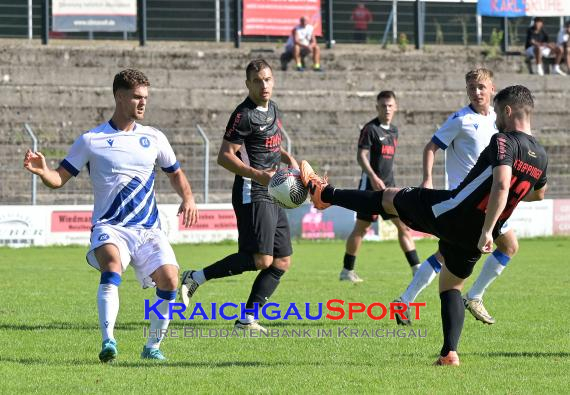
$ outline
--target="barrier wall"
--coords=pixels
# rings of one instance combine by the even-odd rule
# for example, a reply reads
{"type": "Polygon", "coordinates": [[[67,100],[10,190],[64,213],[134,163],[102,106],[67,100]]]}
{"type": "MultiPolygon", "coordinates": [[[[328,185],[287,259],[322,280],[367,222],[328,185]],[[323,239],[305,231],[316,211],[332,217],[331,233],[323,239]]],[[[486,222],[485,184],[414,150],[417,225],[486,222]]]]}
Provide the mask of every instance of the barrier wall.
{"type": "MultiPolygon", "coordinates": [[[[52,205],[50,206],[0,206],[0,246],[20,247],[27,246],[67,245],[71,244],[88,245],[91,225],[91,205],[52,205]]],[[[199,205],[200,213],[200,222],[192,228],[184,228],[177,214],[178,205],[168,204],[159,206],[161,224],[172,243],[186,243],[215,242],[225,240],[237,240],[236,218],[230,204],[219,204],[199,205]]],[[[509,221],[519,237],[531,237],[570,234],[570,198],[529,203],[521,202],[509,221]]],[[[337,207],[332,207],[324,211],[317,211],[311,205],[307,204],[293,210],[286,210],[290,221],[292,237],[304,239],[344,239],[351,233],[355,216],[353,212],[337,207]]],[[[374,225],[367,236],[368,240],[396,240],[396,229],[390,221],[381,221],[374,225]]],[[[415,231],[415,237],[419,238],[428,236],[415,231]]]]}

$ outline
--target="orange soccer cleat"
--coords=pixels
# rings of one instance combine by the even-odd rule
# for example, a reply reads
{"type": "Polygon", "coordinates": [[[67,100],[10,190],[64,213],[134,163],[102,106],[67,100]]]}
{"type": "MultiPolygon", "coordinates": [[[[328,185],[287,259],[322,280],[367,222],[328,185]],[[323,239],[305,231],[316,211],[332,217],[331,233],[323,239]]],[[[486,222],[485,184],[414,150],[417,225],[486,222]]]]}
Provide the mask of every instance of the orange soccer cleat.
{"type": "Polygon", "coordinates": [[[434,365],[437,366],[458,366],[460,365],[459,358],[456,351],[449,351],[449,352],[446,357],[442,356],[438,356],[440,357],[435,361],[434,365]]]}
{"type": "Polygon", "coordinates": [[[326,176],[323,178],[316,174],[310,165],[307,161],[303,160],[300,165],[301,180],[304,186],[308,187],[311,200],[316,208],[320,210],[324,210],[332,205],[330,203],[326,203],[322,201],[321,196],[322,191],[328,184],[326,176]]]}

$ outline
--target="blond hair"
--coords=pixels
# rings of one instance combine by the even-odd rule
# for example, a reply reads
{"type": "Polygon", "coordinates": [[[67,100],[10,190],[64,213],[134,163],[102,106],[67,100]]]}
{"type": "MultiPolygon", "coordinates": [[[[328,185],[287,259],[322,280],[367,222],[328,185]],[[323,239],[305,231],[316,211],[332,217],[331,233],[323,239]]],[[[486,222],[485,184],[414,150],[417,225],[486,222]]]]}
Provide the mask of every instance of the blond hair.
{"type": "Polygon", "coordinates": [[[477,68],[472,70],[465,74],[465,80],[467,84],[471,81],[481,82],[482,81],[488,80],[492,82],[493,80],[494,75],[492,71],[486,68],[477,68]]]}

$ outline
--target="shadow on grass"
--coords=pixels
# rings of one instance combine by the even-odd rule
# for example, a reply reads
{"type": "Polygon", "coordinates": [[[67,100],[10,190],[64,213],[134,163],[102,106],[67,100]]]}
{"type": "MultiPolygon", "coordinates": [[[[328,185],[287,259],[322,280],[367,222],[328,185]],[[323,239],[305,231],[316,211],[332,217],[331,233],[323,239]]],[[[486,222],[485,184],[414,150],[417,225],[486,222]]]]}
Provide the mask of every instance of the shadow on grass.
{"type": "Polygon", "coordinates": [[[521,358],[540,358],[555,357],[566,358],[570,357],[570,352],[509,352],[500,351],[496,352],[480,352],[466,353],[462,355],[474,355],[486,357],[498,357],[521,358]]]}

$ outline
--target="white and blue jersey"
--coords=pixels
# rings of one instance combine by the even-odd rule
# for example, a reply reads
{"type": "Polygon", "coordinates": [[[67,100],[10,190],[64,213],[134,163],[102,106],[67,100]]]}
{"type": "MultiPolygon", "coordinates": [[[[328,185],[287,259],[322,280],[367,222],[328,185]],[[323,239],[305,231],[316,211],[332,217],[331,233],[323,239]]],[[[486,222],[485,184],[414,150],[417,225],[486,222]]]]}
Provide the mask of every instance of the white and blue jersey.
{"type": "Polygon", "coordinates": [[[86,132],[77,138],[71,147],[66,158],[61,162],[61,166],[75,177],[83,167],[87,165],[94,193],[94,206],[92,224],[108,224],[132,228],[147,229],[160,227],[158,211],[154,191],[155,172],[154,167],[156,162],[165,172],[174,172],[180,167],[172,148],[164,134],[160,131],[152,127],[135,124],[132,131],[119,131],[110,120],[86,132]]]}
{"type": "Polygon", "coordinates": [[[434,134],[431,141],[440,148],[446,151],[446,173],[449,189],[455,189],[461,182],[469,172],[476,162],[480,154],[488,145],[492,136],[498,132],[495,122],[496,115],[492,107],[487,116],[478,113],[469,105],[451,115],[447,120],[434,134]]]}

